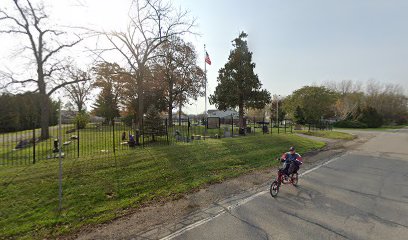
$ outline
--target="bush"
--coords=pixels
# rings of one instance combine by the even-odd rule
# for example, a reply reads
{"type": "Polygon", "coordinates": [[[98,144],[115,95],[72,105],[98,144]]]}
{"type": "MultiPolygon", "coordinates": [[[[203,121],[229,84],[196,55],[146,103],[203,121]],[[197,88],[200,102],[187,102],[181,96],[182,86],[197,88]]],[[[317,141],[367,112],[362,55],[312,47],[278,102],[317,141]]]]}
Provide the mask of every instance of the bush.
{"type": "Polygon", "coordinates": [[[398,125],[406,125],[408,122],[407,117],[400,116],[396,121],[395,123],[398,125]]]}
{"type": "Polygon", "coordinates": [[[157,136],[162,135],[165,129],[165,126],[162,119],[161,119],[159,111],[152,105],[148,108],[146,115],[144,119],[144,129],[147,133],[152,135],[152,141],[155,141],[155,136],[157,136]]]}
{"type": "Polygon", "coordinates": [[[367,128],[367,124],[358,121],[352,120],[341,120],[343,121],[339,121],[333,124],[334,127],[345,128],[367,128]]]}
{"type": "Polygon", "coordinates": [[[76,127],[76,128],[80,129],[84,129],[89,122],[90,120],[90,116],[86,113],[78,113],[74,119],[73,118],[73,123],[76,127]]]}
{"type": "Polygon", "coordinates": [[[363,109],[358,117],[357,116],[357,121],[358,121],[367,125],[367,127],[372,128],[377,128],[382,126],[384,122],[383,121],[383,117],[379,114],[375,108],[369,107],[367,107],[363,109]]]}
{"type": "Polygon", "coordinates": [[[135,117],[134,115],[129,115],[122,117],[121,120],[125,125],[130,127],[133,124],[135,117]]]}

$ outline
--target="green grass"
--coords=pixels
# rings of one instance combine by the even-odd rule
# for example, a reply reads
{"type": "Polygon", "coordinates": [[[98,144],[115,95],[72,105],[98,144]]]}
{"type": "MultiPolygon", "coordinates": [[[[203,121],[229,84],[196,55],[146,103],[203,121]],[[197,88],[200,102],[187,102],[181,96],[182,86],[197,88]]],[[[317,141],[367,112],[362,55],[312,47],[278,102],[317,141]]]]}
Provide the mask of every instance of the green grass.
{"type": "Polygon", "coordinates": [[[344,129],[347,130],[357,130],[374,131],[383,131],[394,130],[401,129],[408,126],[408,125],[384,125],[384,126],[377,128],[334,128],[338,130],[344,129]]]}
{"type": "Polygon", "coordinates": [[[248,172],[257,169],[267,168],[279,164],[274,159],[290,146],[295,145],[300,153],[324,147],[324,143],[315,141],[290,134],[286,135],[263,135],[223,139],[208,139],[204,141],[196,141],[189,144],[183,143],[167,146],[157,146],[143,149],[139,148],[133,149],[130,155],[122,155],[116,158],[109,157],[103,158],[83,158],[77,159],[69,158],[63,159],[63,208],[61,212],[57,211],[58,201],[58,160],[41,161],[34,165],[18,166],[0,166],[0,239],[9,238],[35,239],[52,238],[78,230],[81,226],[105,222],[152,201],[157,200],[167,200],[177,198],[204,185],[222,181],[248,172]]]}
{"type": "Polygon", "coordinates": [[[351,134],[337,131],[326,131],[322,130],[316,131],[310,131],[310,132],[306,130],[297,130],[294,132],[312,136],[321,137],[330,139],[334,139],[351,140],[355,138],[355,136],[351,134]]]}
{"type": "MultiPolygon", "coordinates": [[[[79,135],[80,138],[79,145],[77,140],[73,140],[71,144],[63,146],[63,151],[66,157],[70,158],[77,157],[79,147],[79,153],[80,157],[93,156],[102,156],[111,155],[114,148],[118,154],[130,154],[133,150],[126,145],[121,145],[121,136],[123,132],[129,133],[129,131],[133,134],[130,128],[120,124],[116,124],[114,134],[112,126],[89,124],[86,128],[80,130],[79,135]],[[115,143],[113,143],[113,135],[115,138],[115,143]]],[[[33,144],[23,149],[13,150],[20,140],[29,139],[33,138],[32,131],[28,130],[12,133],[0,134],[0,165],[13,165],[27,164],[33,161],[33,144]]],[[[175,126],[168,129],[169,137],[169,141],[175,141],[175,133],[177,129],[184,138],[189,138],[193,135],[198,135],[215,138],[217,134],[218,136],[224,137],[224,131],[229,131],[230,135],[239,135],[239,130],[238,126],[222,125],[220,129],[206,129],[202,126],[191,126],[189,132],[186,124],[178,127],[177,123],[175,126]]],[[[58,135],[58,128],[54,126],[50,128],[50,133],[51,137],[45,141],[37,142],[35,146],[36,161],[40,161],[53,156],[53,141],[58,135]]],[[[62,134],[62,142],[69,142],[72,135],[78,135],[78,132],[66,133],[66,131],[76,128],[71,124],[67,124],[63,126],[62,134]]],[[[255,132],[251,123],[252,132],[248,134],[250,136],[263,135],[261,125],[256,125],[255,132]]],[[[163,144],[167,143],[166,136],[156,136],[156,141],[163,144]]],[[[272,134],[278,134],[278,128],[272,128],[272,134]]],[[[36,137],[40,136],[40,129],[36,129],[36,137]]],[[[279,133],[285,133],[285,128],[280,128],[279,133]]],[[[290,127],[286,127],[286,132],[290,134],[290,127]]],[[[147,135],[145,141],[147,142],[151,139],[147,135]]]]}
{"type": "MultiPolygon", "coordinates": [[[[121,136],[124,131],[127,138],[129,133],[135,134],[132,129],[121,124],[116,124],[114,133],[112,126],[108,125],[94,124],[90,124],[84,129],[70,133],[65,132],[76,128],[71,124],[64,124],[62,130],[62,142],[71,142],[71,144],[62,146],[66,158],[75,158],[79,155],[81,158],[90,156],[105,157],[110,157],[115,149],[117,155],[125,155],[131,153],[133,149],[121,144],[121,136]],[[70,140],[71,135],[78,135],[81,140],[70,140]]],[[[56,125],[50,128],[50,138],[36,143],[35,146],[31,144],[24,148],[18,150],[14,149],[20,140],[28,140],[33,138],[33,134],[32,130],[28,130],[10,133],[0,134],[0,165],[15,165],[28,164],[34,162],[34,149],[36,162],[52,158],[56,156],[53,152],[54,139],[58,138],[58,129],[56,125]]],[[[189,130],[186,123],[180,126],[176,125],[168,128],[169,142],[176,142],[175,134],[177,130],[184,139],[190,138],[194,135],[206,136],[211,138],[224,137],[224,132],[229,132],[229,135],[239,136],[239,127],[224,124],[218,129],[207,129],[203,126],[194,126],[193,124],[189,130]]],[[[269,129],[270,132],[264,134],[261,129],[262,125],[256,125],[250,124],[251,130],[248,136],[264,135],[269,134],[278,134],[277,128],[269,129]]],[[[167,136],[155,136],[156,144],[167,144],[167,136]]],[[[281,127],[279,133],[291,133],[290,127],[285,128],[281,127]]],[[[144,139],[145,143],[150,144],[151,136],[146,135],[144,139]]],[[[37,139],[40,135],[40,129],[35,129],[37,139]]],[[[140,139],[142,145],[142,136],[140,139]]]]}

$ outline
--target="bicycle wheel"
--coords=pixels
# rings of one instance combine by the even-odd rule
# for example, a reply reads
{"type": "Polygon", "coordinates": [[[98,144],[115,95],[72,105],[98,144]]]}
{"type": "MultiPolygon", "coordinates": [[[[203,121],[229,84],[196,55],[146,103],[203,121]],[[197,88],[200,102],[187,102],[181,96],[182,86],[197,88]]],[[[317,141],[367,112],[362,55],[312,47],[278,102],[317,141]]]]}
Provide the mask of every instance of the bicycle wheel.
{"type": "Polygon", "coordinates": [[[271,196],[275,198],[278,194],[279,190],[279,185],[278,181],[275,181],[271,184],[270,191],[271,196]]]}
{"type": "Polygon", "coordinates": [[[292,185],[296,187],[298,186],[298,173],[294,173],[293,175],[292,173],[292,185]]]}

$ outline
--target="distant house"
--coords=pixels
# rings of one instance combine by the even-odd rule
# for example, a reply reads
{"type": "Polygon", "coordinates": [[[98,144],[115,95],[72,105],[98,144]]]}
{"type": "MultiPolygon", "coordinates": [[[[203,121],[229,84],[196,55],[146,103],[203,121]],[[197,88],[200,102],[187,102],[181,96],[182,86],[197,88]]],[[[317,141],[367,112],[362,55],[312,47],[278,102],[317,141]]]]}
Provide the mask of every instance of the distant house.
{"type": "Polygon", "coordinates": [[[71,124],[74,120],[77,114],[75,111],[67,110],[61,110],[61,120],[62,124],[71,124]]]}
{"type": "MultiPolygon", "coordinates": [[[[179,118],[182,120],[186,120],[190,117],[189,116],[183,113],[182,113],[180,117],[179,114],[177,112],[173,112],[172,115],[173,122],[174,121],[179,120],[179,118]]],[[[162,114],[162,116],[165,120],[167,118],[168,120],[169,116],[166,112],[165,114],[162,114]]]]}
{"type": "Polygon", "coordinates": [[[208,115],[208,117],[213,117],[226,118],[230,118],[232,115],[235,120],[235,118],[239,118],[239,113],[233,109],[229,109],[225,111],[219,110],[215,109],[217,110],[209,110],[207,111],[208,115]]]}

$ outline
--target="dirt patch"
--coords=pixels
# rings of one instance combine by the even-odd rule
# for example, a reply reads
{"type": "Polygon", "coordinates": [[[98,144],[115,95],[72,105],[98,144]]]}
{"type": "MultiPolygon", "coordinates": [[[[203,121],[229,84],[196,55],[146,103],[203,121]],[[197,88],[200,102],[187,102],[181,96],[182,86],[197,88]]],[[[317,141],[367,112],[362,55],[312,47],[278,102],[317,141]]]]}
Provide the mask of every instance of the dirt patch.
{"type": "MultiPolygon", "coordinates": [[[[159,228],[164,224],[168,225],[174,223],[175,227],[179,224],[180,220],[191,214],[229,197],[264,186],[266,182],[270,181],[275,177],[276,168],[267,168],[269,169],[257,170],[249,173],[217,184],[206,186],[195,192],[186,195],[176,200],[165,202],[157,202],[133,211],[127,215],[114,220],[108,223],[89,227],[85,227],[80,231],[72,235],[63,237],[65,239],[114,239],[133,238],[137,239],[140,234],[155,228],[159,228]]],[[[308,169],[324,161],[354,149],[374,136],[376,133],[358,133],[358,138],[350,141],[340,140],[329,140],[318,137],[318,140],[326,142],[326,146],[322,149],[304,154],[305,163],[302,169],[308,169]]]]}

